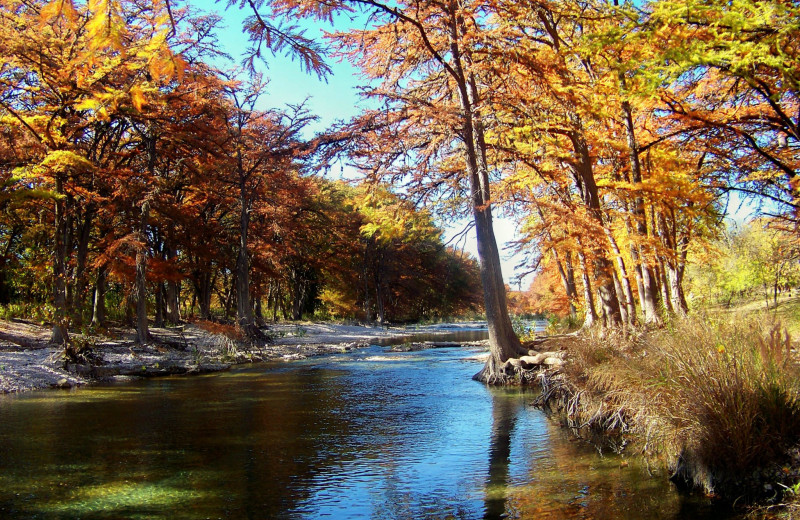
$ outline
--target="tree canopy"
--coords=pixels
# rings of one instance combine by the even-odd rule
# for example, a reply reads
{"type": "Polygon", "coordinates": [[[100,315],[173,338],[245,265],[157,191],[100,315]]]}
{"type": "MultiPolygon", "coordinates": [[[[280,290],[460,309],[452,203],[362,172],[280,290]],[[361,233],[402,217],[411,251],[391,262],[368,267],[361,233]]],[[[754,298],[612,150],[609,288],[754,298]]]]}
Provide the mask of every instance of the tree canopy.
{"type": "Polygon", "coordinates": [[[796,266],[796,239],[800,222],[798,57],[800,6],[777,0],[609,2],[603,1],[491,1],[263,0],[228,3],[249,13],[241,36],[250,42],[244,69],[233,73],[215,67],[219,44],[214,38],[221,18],[169,3],[4,0],[0,24],[0,234],[3,302],[49,305],[55,342],[68,342],[68,328],[107,319],[107,306],[136,324],[140,341],[147,341],[149,314],[157,325],[194,313],[206,319],[221,313],[253,336],[267,313],[297,319],[311,312],[387,323],[484,310],[489,324],[492,355],[479,379],[502,383],[504,361],[525,352],[511,326],[492,214],[498,210],[516,221],[521,235],[515,246],[530,272],[540,273],[532,292],[540,295],[537,309],[569,314],[589,326],[659,325],[668,316],[690,312],[686,274],[724,236],[726,207],[734,196],[760,206],[763,218],[748,229],[760,267],[747,276],[776,292],[796,266]],[[369,108],[315,136],[307,128],[317,117],[304,106],[265,107],[266,82],[257,63],[285,53],[313,76],[329,77],[328,58],[344,58],[361,72],[369,108]],[[439,224],[468,213],[478,236],[478,262],[445,245],[439,224]],[[346,160],[364,176],[350,185],[324,176],[332,160],[346,160]],[[335,25],[322,40],[308,37],[302,17],[335,25]],[[336,19],[343,14],[362,20],[356,29],[337,30],[336,19]]]}

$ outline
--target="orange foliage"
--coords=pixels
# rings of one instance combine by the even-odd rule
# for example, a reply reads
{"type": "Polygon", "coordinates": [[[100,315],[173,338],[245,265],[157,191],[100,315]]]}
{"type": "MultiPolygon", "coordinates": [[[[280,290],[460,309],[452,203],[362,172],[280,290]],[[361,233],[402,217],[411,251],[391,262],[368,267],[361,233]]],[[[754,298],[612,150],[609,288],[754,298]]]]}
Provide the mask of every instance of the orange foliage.
{"type": "Polygon", "coordinates": [[[546,263],[531,283],[526,295],[532,312],[565,317],[569,315],[569,301],[567,297],[562,283],[556,268],[552,263],[546,263]]]}
{"type": "Polygon", "coordinates": [[[213,322],[206,320],[196,320],[194,323],[201,329],[211,334],[224,336],[234,340],[242,340],[242,332],[234,325],[213,322]]]}

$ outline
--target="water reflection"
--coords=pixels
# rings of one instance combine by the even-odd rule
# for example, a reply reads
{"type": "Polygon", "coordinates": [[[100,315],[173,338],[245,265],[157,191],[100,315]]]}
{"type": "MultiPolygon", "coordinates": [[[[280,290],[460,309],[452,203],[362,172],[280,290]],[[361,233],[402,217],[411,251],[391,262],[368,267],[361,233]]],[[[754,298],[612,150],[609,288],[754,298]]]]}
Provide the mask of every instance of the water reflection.
{"type": "Polygon", "coordinates": [[[489,449],[489,475],[486,483],[484,520],[496,520],[506,517],[507,492],[509,484],[509,467],[511,459],[511,436],[516,422],[518,411],[522,403],[522,399],[509,399],[508,395],[502,395],[500,390],[493,390],[492,395],[492,422],[491,439],[489,449]]]}
{"type": "Polygon", "coordinates": [[[0,399],[0,518],[91,519],[142,518],[154,519],[255,518],[441,519],[454,518],[474,520],[503,518],[710,519],[718,515],[673,492],[665,478],[650,478],[632,464],[623,470],[618,457],[602,457],[528,406],[530,395],[506,390],[491,390],[469,379],[476,370],[475,351],[450,348],[395,354],[378,347],[300,363],[259,365],[203,377],[164,379],[129,385],[89,388],[73,393],[50,392],[0,399]]]}

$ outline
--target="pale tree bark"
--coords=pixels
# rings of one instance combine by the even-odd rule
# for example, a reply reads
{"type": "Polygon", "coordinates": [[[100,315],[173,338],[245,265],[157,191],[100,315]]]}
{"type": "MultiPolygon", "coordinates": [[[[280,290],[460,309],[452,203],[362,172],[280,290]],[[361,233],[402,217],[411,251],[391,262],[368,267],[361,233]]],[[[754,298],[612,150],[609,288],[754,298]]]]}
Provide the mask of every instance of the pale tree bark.
{"type": "MultiPolygon", "coordinates": [[[[631,244],[633,262],[638,262],[636,269],[641,278],[640,293],[640,301],[645,323],[655,325],[660,325],[662,321],[658,309],[656,296],[652,291],[652,282],[653,274],[646,257],[638,244],[631,244]]],[[[622,106],[627,138],[631,173],[631,180],[634,185],[641,184],[642,180],[642,172],[639,147],[635,132],[632,109],[628,101],[623,101],[622,106]]],[[[635,224],[634,229],[639,240],[643,240],[648,235],[644,207],[644,202],[642,196],[635,196],[633,203],[633,217],[635,224]]]]}
{"type": "Polygon", "coordinates": [[[465,116],[464,131],[467,154],[466,160],[469,177],[473,216],[475,224],[482,285],[484,290],[484,304],[489,332],[490,348],[490,356],[484,368],[474,378],[490,384],[506,382],[506,378],[501,372],[502,365],[509,359],[527,354],[515,333],[508,312],[505,287],[502,275],[499,250],[493,227],[486,147],[480,113],[473,111],[478,94],[474,79],[470,78],[462,103],[465,116]]]}
{"type": "Polygon", "coordinates": [[[630,323],[628,314],[627,303],[623,289],[622,285],[620,282],[618,274],[614,271],[613,275],[615,290],[617,298],[620,303],[620,312],[621,318],[623,323],[630,323]]]}
{"type": "Polygon", "coordinates": [[[662,257],[658,257],[658,270],[657,274],[659,283],[658,283],[661,293],[662,302],[666,310],[671,314],[674,312],[669,292],[669,285],[666,272],[666,260],[662,257]]]}
{"type": "Polygon", "coordinates": [[[622,320],[630,325],[635,325],[636,321],[636,315],[635,302],[625,262],[615,238],[608,228],[604,228],[617,261],[620,279],[615,282],[619,300],[621,304],[620,308],[623,313],[622,320]]]}
{"type": "Polygon", "coordinates": [[[670,252],[670,256],[663,259],[664,279],[664,298],[668,299],[670,311],[679,316],[686,316],[688,308],[683,291],[683,278],[689,239],[687,234],[682,234],[680,238],[675,237],[677,236],[674,214],[672,218],[672,227],[668,224],[667,219],[662,211],[658,215],[659,230],[663,246],[670,252]]]}
{"type": "Polygon", "coordinates": [[[585,255],[583,252],[579,252],[578,255],[583,285],[585,311],[583,327],[585,329],[591,328],[598,320],[597,312],[596,312],[592,287],[585,255]]]}

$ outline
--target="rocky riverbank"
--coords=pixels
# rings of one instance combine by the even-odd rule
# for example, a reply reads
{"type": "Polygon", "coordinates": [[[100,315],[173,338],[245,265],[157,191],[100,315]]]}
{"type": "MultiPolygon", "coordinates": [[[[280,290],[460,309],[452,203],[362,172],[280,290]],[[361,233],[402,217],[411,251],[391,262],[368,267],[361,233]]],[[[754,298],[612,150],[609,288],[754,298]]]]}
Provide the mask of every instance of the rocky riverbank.
{"type": "Polygon", "coordinates": [[[203,373],[224,370],[235,364],[271,360],[296,360],[318,355],[341,352],[366,346],[371,342],[407,336],[410,331],[404,328],[387,328],[325,323],[275,324],[263,330],[270,340],[256,343],[239,341],[221,331],[219,327],[209,323],[189,323],[173,328],[150,328],[151,341],[144,345],[135,345],[133,329],[113,328],[92,336],[73,335],[72,340],[85,348],[81,363],[64,360],[63,350],[48,344],[50,329],[29,321],[0,321],[0,393],[12,393],[45,388],[67,388],[96,382],[134,379],[167,375],[203,373]]]}

